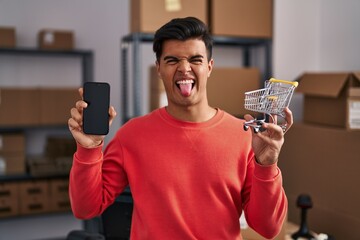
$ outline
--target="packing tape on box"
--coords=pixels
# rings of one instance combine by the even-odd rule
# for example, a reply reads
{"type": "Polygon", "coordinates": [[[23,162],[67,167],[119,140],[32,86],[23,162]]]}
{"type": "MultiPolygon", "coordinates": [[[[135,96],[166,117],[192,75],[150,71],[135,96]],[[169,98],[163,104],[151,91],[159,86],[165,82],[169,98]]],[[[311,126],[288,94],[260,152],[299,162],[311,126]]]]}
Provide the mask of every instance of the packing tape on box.
{"type": "Polygon", "coordinates": [[[54,33],[51,31],[46,31],[44,35],[44,42],[47,44],[51,44],[54,42],[55,36],[54,38],[54,33]]]}
{"type": "Polygon", "coordinates": [[[181,11],[181,0],[166,0],[165,3],[165,10],[168,12],[174,12],[181,11]]]}

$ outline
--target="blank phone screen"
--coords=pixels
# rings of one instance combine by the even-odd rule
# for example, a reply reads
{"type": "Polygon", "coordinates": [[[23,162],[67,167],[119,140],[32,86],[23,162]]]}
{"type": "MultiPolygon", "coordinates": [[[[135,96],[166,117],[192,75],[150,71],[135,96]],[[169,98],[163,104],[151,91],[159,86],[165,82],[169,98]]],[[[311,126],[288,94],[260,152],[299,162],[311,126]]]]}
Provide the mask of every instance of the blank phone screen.
{"type": "Polygon", "coordinates": [[[84,101],[89,105],[84,109],[83,116],[83,132],[87,134],[100,135],[104,135],[108,134],[109,130],[109,114],[110,90],[110,86],[108,83],[100,82],[86,82],[83,89],[84,89],[83,95],[84,101]]]}

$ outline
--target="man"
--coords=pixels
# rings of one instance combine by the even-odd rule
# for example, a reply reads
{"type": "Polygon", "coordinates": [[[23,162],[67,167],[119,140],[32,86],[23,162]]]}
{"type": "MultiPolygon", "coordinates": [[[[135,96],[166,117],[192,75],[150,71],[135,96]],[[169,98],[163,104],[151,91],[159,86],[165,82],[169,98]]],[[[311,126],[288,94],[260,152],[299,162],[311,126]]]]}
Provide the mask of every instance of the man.
{"type": "MultiPolygon", "coordinates": [[[[69,120],[69,127],[78,145],[77,151],[74,155],[73,167],[70,174],[70,195],[73,211],[76,217],[85,219],[100,215],[129,184],[134,202],[131,235],[131,239],[242,239],[239,224],[239,216],[244,211],[248,224],[265,237],[272,238],[279,233],[287,211],[287,200],[282,185],[282,176],[277,164],[279,153],[284,140],[284,131],[275,123],[265,123],[262,127],[266,130],[257,134],[243,130],[243,120],[234,117],[220,109],[209,106],[206,91],[206,85],[214,64],[212,57],[212,42],[206,26],[196,18],[189,17],[171,20],[156,32],[153,47],[156,57],[156,65],[158,73],[164,84],[169,105],[141,117],[134,118],[121,127],[114,138],[102,153],[104,136],[87,136],[82,131],[82,113],[87,104],[79,100],[71,111],[72,116],[69,120]]],[[[286,108],[286,119],[288,129],[292,124],[292,112],[286,108]]],[[[116,114],[112,106],[109,110],[111,123],[116,114]]],[[[249,121],[252,116],[245,116],[249,121]]]]}

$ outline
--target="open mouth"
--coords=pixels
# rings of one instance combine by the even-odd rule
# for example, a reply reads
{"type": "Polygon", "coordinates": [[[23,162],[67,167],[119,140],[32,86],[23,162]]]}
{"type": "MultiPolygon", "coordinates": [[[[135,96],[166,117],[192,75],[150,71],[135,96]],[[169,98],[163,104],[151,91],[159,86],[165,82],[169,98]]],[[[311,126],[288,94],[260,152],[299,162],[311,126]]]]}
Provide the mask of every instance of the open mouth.
{"type": "Polygon", "coordinates": [[[193,80],[181,80],[176,82],[177,87],[180,89],[182,95],[188,97],[186,96],[190,96],[192,90],[195,84],[195,81],[193,80]]]}

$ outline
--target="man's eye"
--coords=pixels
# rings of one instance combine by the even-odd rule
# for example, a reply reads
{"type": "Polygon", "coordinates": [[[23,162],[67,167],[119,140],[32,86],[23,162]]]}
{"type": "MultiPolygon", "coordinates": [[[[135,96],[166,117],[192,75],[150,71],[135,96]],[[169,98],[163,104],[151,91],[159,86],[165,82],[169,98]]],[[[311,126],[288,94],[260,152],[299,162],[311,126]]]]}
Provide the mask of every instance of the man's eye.
{"type": "Polygon", "coordinates": [[[175,64],[179,61],[175,59],[174,59],[170,59],[165,62],[168,64],[175,64]]]}
{"type": "Polygon", "coordinates": [[[202,63],[202,59],[198,58],[194,58],[196,59],[192,59],[191,62],[191,63],[200,64],[202,63]]]}

